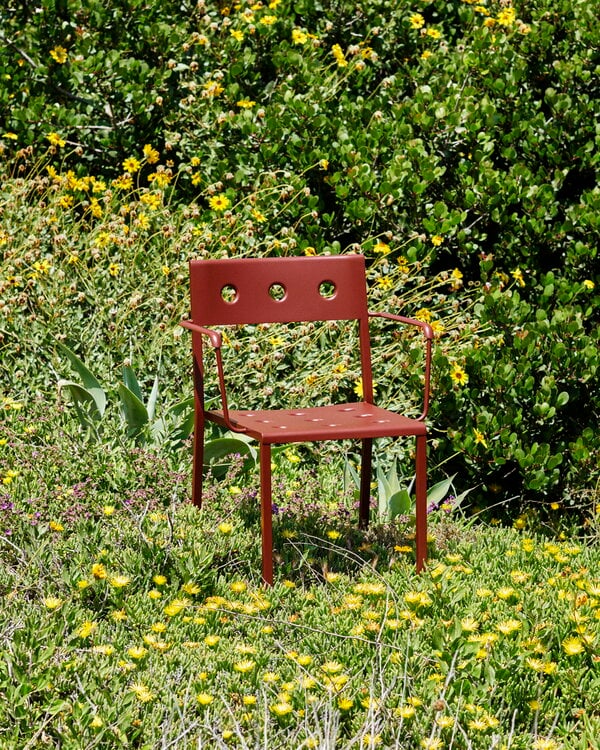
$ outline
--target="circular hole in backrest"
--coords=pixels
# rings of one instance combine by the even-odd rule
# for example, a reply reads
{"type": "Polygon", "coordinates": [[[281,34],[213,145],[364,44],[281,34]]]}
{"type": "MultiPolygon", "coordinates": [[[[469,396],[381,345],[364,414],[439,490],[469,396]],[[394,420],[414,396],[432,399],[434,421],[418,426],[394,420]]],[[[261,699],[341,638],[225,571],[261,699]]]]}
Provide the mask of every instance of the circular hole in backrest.
{"type": "Polygon", "coordinates": [[[336,286],[333,282],[328,280],[323,280],[319,285],[319,294],[325,299],[334,299],[336,292],[336,286]]]}
{"type": "Polygon", "coordinates": [[[233,303],[237,300],[238,296],[238,291],[236,287],[230,284],[227,284],[222,287],[221,292],[221,297],[224,302],[229,303],[233,303]]]}
{"type": "Polygon", "coordinates": [[[286,290],[284,285],[277,282],[270,285],[269,289],[269,293],[270,297],[276,301],[283,301],[286,296],[286,290]]]}

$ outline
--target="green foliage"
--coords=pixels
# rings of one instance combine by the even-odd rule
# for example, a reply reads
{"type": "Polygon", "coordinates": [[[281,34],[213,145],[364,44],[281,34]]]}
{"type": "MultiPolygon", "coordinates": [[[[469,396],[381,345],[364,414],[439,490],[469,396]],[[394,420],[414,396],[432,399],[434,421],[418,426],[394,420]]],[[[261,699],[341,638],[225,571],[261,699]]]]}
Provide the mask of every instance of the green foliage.
{"type": "Polygon", "coordinates": [[[474,530],[445,513],[432,516],[429,566],[416,578],[409,530],[399,521],[360,532],[348,497],[340,497],[338,465],[323,466],[319,477],[284,455],[276,484],[275,547],[279,570],[275,587],[266,592],[259,579],[259,527],[255,497],[246,488],[234,493],[230,482],[211,484],[202,513],[185,501],[188,476],[175,475],[161,456],[91,444],[84,455],[64,432],[60,437],[45,404],[36,403],[7,410],[0,456],[0,476],[18,466],[19,474],[1,485],[0,558],[0,630],[3,634],[0,668],[0,739],[6,749],[34,746],[43,733],[45,746],[62,748],[139,746],[151,748],[186,741],[197,745],[298,748],[303,746],[368,747],[418,747],[423,739],[441,740],[451,750],[483,750],[502,741],[516,748],[566,748],[593,745],[599,728],[596,715],[600,686],[595,668],[598,658],[598,548],[483,525],[474,530]]]}
{"type": "MultiPolygon", "coordinates": [[[[37,357],[49,334],[85,344],[85,358],[94,372],[108,378],[119,363],[119,352],[131,350],[144,370],[162,353],[169,401],[180,402],[189,390],[189,366],[173,330],[186,309],[186,261],[190,257],[363,251],[369,259],[374,304],[431,316],[439,325],[432,415],[436,453],[485,506],[516,498],[569,505],[598,475],[598,393],[591,387],[597,370],[599,203],[597,183],[597,13],[586,0],[510,4],[431,1],[419,10],[406,3],[288,2],[252,6],[217,3],[51,1],[39,8],[11,0],[0,11],[0,146],[3,158],[0,192],[0,333],[7,394],[17,393],[25,381],[37,392],[48,388],[37,357]],[[468,376],[468,384],[456,380],[457,366],[468,376]],[[22,320],[28,320],[28,337],[21,336],[22,320]]],[[[279,403],[282,396],[327,398],[354,392],[356,374],[346,349],[332,379],[321,350],[329,346],[328,334],[307,330],[311,356],[284,331],[283,359],[265,369],[266,356],[247,337],[239,351],[255,370],[246,380],[233,374],[242,401],[259,394],[265,402],[279,403]],[[283,372],[286,364],[302,376],[295,392],[283,372]]],[[[418,349],[389,330],[375,334],[383,350],[378,396],[385,405],[414,408],[419,390],[418,349]],[[394,358],[402,383],[384,369],[394,358]]],[[[120,388],[125,418],[142,435],[147,407],[126,382],[120,388]]],[[[70,384],[76,407],[83,416],[100,405],[70,384]]],[[[394,445],[389,450],[407,465],[409,459],[394,445]]],[[[267,353],[272,332],[259,335],[267,353]]]]}

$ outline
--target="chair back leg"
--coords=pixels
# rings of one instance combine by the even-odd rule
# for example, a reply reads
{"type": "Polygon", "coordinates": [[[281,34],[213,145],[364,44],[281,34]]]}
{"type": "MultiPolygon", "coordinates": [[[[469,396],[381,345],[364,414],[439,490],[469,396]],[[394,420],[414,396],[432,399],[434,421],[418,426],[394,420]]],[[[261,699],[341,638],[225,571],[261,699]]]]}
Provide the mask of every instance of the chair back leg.
{"type": "Polygon", "coordinates": [[[359,503],[359,525],[361,529],[366,529],[369,523],[371,488],[372,460],[372,439],[362,439],[361,464],[361,473],[359,503]]]}
{"type": "Polygon", "coordinates": [[[204,421],[203,416],[200,410],[196,409],[194,421],[193,446],[192,493],[192,502],[197,507],[201,507],[202,503],[203,481],[204,440],[204,421]]]}
{"type": "Polygon", "coordinates": [[[416,436],[416,564],[417,572],[420,572],[424,567],[427,556],[427,485],[426,462],[426,436],[416,436]]]}
{"type": "Polygon", "coordinates": [[[260,478],[261,492],[260,496],[261,506],[262,554],[262,575],[264,582],[268,585],[273,585],[273,547],[272,524],[271,451],[271,444],[260,444],[260,478]]]}

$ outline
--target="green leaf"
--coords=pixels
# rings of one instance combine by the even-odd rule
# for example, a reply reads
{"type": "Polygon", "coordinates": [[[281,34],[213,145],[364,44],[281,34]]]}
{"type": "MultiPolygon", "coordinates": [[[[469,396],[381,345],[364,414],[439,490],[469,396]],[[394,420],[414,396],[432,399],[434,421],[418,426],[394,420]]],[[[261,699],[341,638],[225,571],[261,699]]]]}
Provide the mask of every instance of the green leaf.
{"type": "Polygon", "coordinates": [[[100,419],[105,411],[107,401],[105,392],[100,383],[82,361],[74,352],[61,342],[57,341],[56,344],[58,348],[69,360],[73,368],[80,377],[84,387],[92,397],[95,403],[100,419]]]}
{"type": "Polygon", "coordinates": [[[140,431],[148,422],[148,414],[143,402],[123,383],[119,383],[118,390],[120,401],[121,412],[127,424],[130,434],[134,435],[140,431]]]}
{"type": "Polygon", "coordinates": [[[73,402],[77,408],[78,415],[84,427],[90,427],[90,420],[97,421],[101,420],[102,414],[98,408],[97,400],[91,392],[78,383],[71,381],[62,379],[58,381],[59,392],[65,389],[67,389],[73,402]]]}
{"type": "Polygon", "coordinates": [[[221,438],[217,438],[206,443],[204,447],[204,470],[210,469],[212,474],[219,479],[223,479],[232,461],[227,458],[238,454],[245,457],[244,466],[244,470],[248,469],[254,462],[250,445],[239,438],[234,438],[225,437],[221,438]]]}
{"type": "Polygon", "coordinates": [[[158,374],[155,377],[150,395],[146,406],[147,410],[148,416],[149,421],[152,421],[154,418],[159,391],[159,379],[158,374]]]}
{"type": "Polygon", "coordinates": [[[438,504],[446,497],[456,475],[439,482],[432,486],[427,495],[428,504],[438,504]]]}
{"type": "Polygon", "coordinates": [[[139,382],[132,367],[128,365],[124,365],[122,369],[123,381],[127,388],[137,397],[139,401],[143,401],[143,399],[139,382]]]}
{"type": "Polygon", "coordinates": [[[401,489],[393,494],[388,500],[388,510],[390,521],[399,515],[405,515],[409,513],[411,508],[411,501],[409,493],[407,489],[401,489]]]}

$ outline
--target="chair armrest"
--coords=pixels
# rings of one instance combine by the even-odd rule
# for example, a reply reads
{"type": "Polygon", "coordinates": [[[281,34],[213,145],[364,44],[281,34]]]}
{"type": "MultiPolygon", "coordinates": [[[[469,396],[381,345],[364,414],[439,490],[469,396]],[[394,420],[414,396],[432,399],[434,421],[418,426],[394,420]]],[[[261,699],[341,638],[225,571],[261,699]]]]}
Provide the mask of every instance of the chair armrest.
{"type": "Polygon", "coordinates": [[[222,345],[222,335],[218,332],[198,325],[188,320],[182,320],[180,323],[181,326],[195,332],[206,336],[209,340],[214,349],[219,349],[222,345]]]}
{"type": "Polygon", "coordinates": [[[380,317],[411,325],[420,327],[426,339],[431,340],[434,338],[433,330],[429,324],[423,321],[394,314],[385,312],[369,312],[369,317],[380,317]]]}
{"type": "Polygon", "coordinates": [[[427,415],[429,406],[430,388],[431,351],[433,336],[433,330],[430,325],[426,322],[386,312],[369,312],[369,317],[377,317],[387,319],[421,328],[425,341],[425,373],[423,409],[422,413],[417,419],[417,421],[423,421],[427,415]]]}
{"type": "MultiPolygon", "coordinates": [[[[198,333],[207,337],[211,345],[215,350],[219,384],[220,396],[224,422],[226,427],[233,432],[241,433],[246,432],[246,429],[237,427],[230,421],[221,351],[222,345],[222,337],[221,333],[199,325],[187,320],[180,321],[181,326],[190,330],[194,333],[198,333]]],[[[199,362],[200,372],[203,370],[203,365],[199,362]]],[[[202,357],[202,350],[200,347],[200,360],[202,357]]]]}

